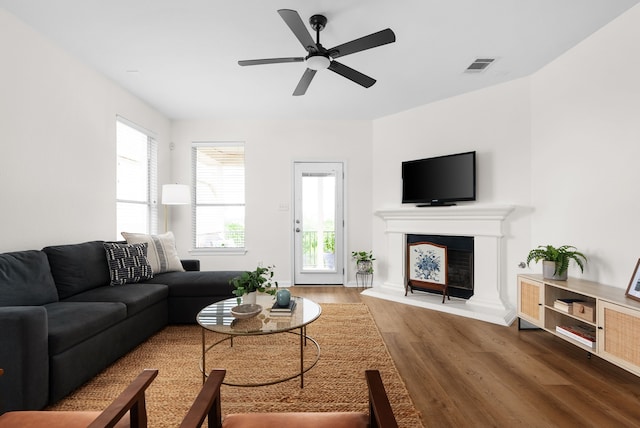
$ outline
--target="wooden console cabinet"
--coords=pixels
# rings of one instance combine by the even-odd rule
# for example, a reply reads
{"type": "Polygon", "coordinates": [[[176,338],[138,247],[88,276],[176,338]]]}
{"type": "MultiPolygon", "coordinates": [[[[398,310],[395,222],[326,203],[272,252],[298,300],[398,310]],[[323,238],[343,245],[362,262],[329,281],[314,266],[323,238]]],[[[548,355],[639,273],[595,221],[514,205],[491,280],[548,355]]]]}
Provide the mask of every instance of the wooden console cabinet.
{"type": "Polygon", "coordinates": [[[573,278],[563,281],[543,279],[542,275],[530,274],[519,274],[518,279],[518,317],[561,338],[635,374],[640,376],[640,302],[626,298],[624,289],[601,285],[595,282],[573,278]],[[583,313],[569,313],[555,305],[556,300],[578,300],[578,308],[582,307],[583,313]],[[593,336],[589,339],[590,334],[581,334],[585,332],[592,332],[593,336]],[[588,319],[593,309],[593,320],[588,319]]]}

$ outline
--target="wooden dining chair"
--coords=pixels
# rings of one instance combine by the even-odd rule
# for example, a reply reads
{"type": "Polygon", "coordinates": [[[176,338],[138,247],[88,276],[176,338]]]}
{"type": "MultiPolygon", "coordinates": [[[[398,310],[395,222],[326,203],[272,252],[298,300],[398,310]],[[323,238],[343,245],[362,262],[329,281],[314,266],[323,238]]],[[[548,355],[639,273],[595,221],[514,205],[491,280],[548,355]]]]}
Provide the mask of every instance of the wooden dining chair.
{"type": "Polygon", "coordinates": [[[27,428],[36,427],[59,428],[99,428],[116,427],[147,428],[147,417],[145,397],[145,391],[158,374],[158,370],[152,369],[146,369],[133,380],[127,387],[104,411],[12,411],[0,415],[0,428],[27,428]],[[124,417],[128,413],[130,417],[124,417]]]}
{"type": "Polygon", "coordinates": [[[294,412],[272,413],[247,413],[229,414],[222,419],[220,387],[227,371],[220,369],[213,369],[182,423],[179,428],[196,428],[201,427],[207,417],[209,428],[243,428],[247,427],[276,428],[303,428],[307,427],[322,428],[397,428],[398,426],[385,390],[379,371],[375,370],[364,371],[369,393],[369,412],[294,412]]]}

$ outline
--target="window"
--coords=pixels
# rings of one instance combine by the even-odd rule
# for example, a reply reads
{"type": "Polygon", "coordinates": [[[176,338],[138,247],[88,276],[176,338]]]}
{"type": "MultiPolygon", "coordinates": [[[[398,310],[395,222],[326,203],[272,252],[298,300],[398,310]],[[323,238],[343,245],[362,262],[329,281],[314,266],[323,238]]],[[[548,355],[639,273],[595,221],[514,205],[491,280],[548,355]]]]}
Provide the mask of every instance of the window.
{"type": "Polygon", "coordinates": [[[117,238],[121,239],[120,232],[124,231],[138,233],[157,233],[157,144],[150,132],[143,129],[119,117],[116,123],[117,157],[117,185],[116,194],[117,216],[117,238]]]}
{"type": "Polygon", "coordinates": [[[192,207],[193,211],[193,241],[195,249],[212,248],[245,248],[245,176],[244,143],[226,143],[193,143],[192,152],[193,179],[195,191],[195,201],[192,207]]]}

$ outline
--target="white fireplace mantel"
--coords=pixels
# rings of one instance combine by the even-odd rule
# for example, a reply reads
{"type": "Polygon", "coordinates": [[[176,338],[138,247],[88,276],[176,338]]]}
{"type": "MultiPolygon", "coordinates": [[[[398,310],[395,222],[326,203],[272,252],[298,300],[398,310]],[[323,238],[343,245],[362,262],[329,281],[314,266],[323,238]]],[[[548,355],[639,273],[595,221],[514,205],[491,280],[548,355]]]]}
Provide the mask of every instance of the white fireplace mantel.
{"type": "Polygon", "coordinates": [[[511,205],[492,205],[472,204],[459,206],[441,207],[403,208],[379,210],[375,214],[384,220],[387,239],[387,264],[386,274],[381,285],[367,290],[363,293],[372,296],[428,308],[503,325],[510,325],[515,318],[515,311],[502,299],[501,268],[503,261],[501,241],[504,221],[515,207],[511,205]],[[409,293],[405,298],[406,234],[464,236],[474,236],[474,295],[468,300],[453,298],[443,304],[441,298],[430,293],[419,292],[409,293]]]}

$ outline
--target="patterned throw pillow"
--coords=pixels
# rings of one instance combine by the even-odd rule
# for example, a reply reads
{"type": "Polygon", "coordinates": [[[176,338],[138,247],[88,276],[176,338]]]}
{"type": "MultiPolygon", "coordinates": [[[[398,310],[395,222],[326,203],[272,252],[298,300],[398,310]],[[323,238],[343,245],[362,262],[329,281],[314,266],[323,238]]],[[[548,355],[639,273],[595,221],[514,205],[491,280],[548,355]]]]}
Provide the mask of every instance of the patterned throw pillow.
{"type": "Polygon", "coordinates": [[[122,285],[128,283],[135,283],[144,280],[153,278],[152,270],[146,256],[148,246],[146,243],[134,244],[104,243],[111,279],[111,285],[122,285]]]}
{"type": "Polygon", "coordinates": [[[163,234],[155,235],[136,233],[121,232],[121,234],[129,244],[136,243],[148,243],[148,251],[147,258],[151,266],[154,275],[165,272],[178,271],[184,271],[184,270],[177,252],[175,244],[174,234],[170,231],[163,234]]]}

